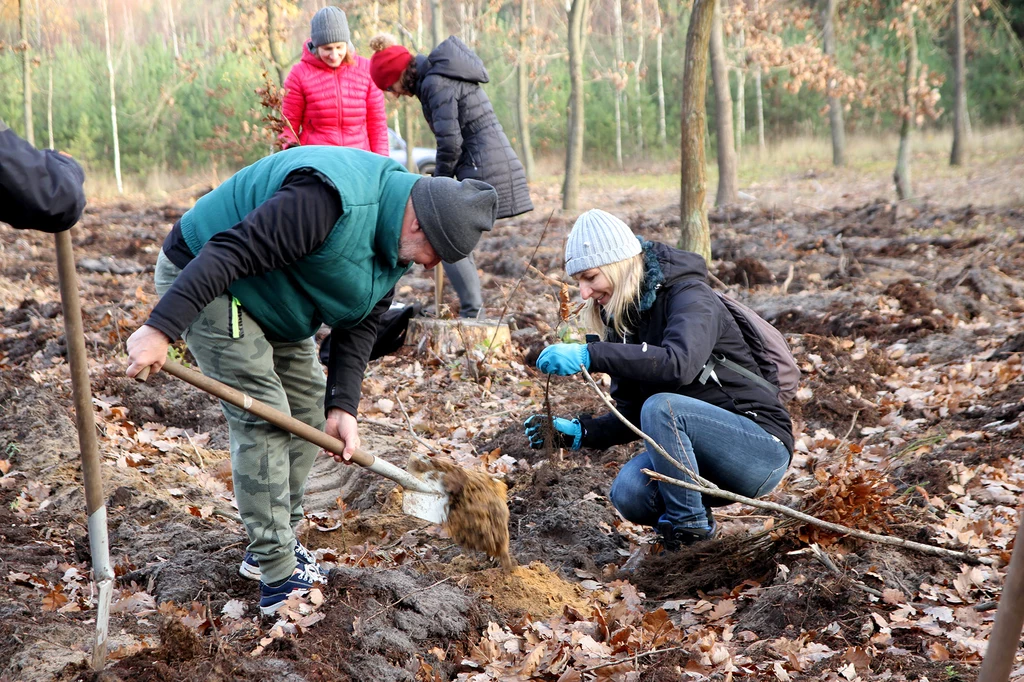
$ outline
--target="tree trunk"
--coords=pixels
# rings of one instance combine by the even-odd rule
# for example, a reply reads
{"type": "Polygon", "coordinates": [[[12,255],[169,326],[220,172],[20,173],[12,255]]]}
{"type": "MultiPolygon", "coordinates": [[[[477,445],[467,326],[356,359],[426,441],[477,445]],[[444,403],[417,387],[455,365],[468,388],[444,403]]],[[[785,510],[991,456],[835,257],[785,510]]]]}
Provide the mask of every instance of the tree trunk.
{"type": "Polygon", "coordinates": [[[964,165],[967,131],[965,73],[964,16],[963,0],[954,0],[953,4],[954,20],[954,37],[953,41],[955,90],[953,140],[950,159],[950,164],[954,166],[964,165]]]}
{"type": "Polygon", "coordinates": [[[667,148],[666,107],[663,71],[663,44],[662,21],[660,5],[660,0],[655,0],[656,44],[656,72],[658,107],[658,136],[660,147],[667,148]]]}
{"type": "MultiPolygon", "coordinates": [[[[411,98],[406,98],[403,105],[404,115],[404,130],[402,134],[406,143],[406,169],[415,174],[418,170],[413,153],[416,133],[415,124],[416,119],[412,111],[411,98]]],[[[398,24],[396,28],[396,35],[402,36],[402,44],[410,42],[409,38],[399,29],[404,20],[409,14],[407,0],[399,0],[398,7],[398,24]]],[[[411,51],[416,52],[415,48],[411,51]]]]}
{"type": "Polygon", "coordinates": [[[517,73],[517,85],[518,128],[523,166],[528,181],[533,178],[534,170],[534,162],[532,150],[530,131],[529,104],[528,100],[529,94],[527,35],[529,27],[529,6],[527,0],[520,0],[520,7],[518,45],[519,49],[517,73]]]}
{"type": "Polygon", "coordinates": [[[173,0],[166,0],[166,4],[167,8],[170,25],[170,29],[172,37],[173,55],[176,62],[180,59],[180,54],[176,29],[176,25],[173,4],[173,0]]]}
{"type": "Polygon", "coordinates": [[[115,78],[116,74],[113,62],[108,13],[108,0],[102,0],[102,4],[105,39],[106,57],[108,73],[110,104],[113,145],[115,176],[118,193],[123,194],[118,133],[115,88],[115,78]]]}
{"type": "Polygon", "coordinates": [[[644,13],[643,0],[636,0],[636,10],[638,46],[637,55],[634,66],[636,125],[636,146],[638,156],[642,155],[644,146],[643,131],[642,98],[641,70],[645,48],[644,21],[644,13]]]}
{"type": "Polygon", "coordinates": [[[127,72],[127,79],[130,88],[133,84],[133,74],[134,68],[132,54],[132,48],[134,45],[134,33],[129,15],[128,4],[124,3],[122,6],[123,19],[124,23],[123,29],[123,38],[125,42],[124,53],[126,58],[127,72]]]}
{"type": "Polygon", "coordinates": [[[274,5],[274,0],[266,0],[267,22],[267,35],[271,60],[278,77],[278,85],[282,87],[286,76],[283,64],[279,56],[276,38],[276,25],[274,5]]]}
{"type": "Polygon", "coordinates": [[[616,163],[619,170],[623,170],[622,139],[622,119],[623,91],[620,80],[624,58],[623,31],[622,23],[621,0],[613,0],[615,56],[614,75],[612,82],[615,97],[614,102],[615,136],[616,163]]]}
{"type": "Polygon", "coordinates": [[[47,109],[48,145],[50,149],[54,149],[53,122],[52,110],[53,92],[53,69],[52,63],[48,65],[48,84],[47,109]]]}
{"type": "Polygon", "coordinates": [[[710,240],[706,204],[706,166],[705,145],[707,121],[705,103],[710,39],[716,0],[694,0],[687,34],[682,94],[681,147],[681,193],[680,197],[681,225],[679,248],[701,254],[709,263],[711,258],[710,240]]]}
{"type": "Polygon", "coordinates": [[[432,26],[432,30],[433,44],[436,46],[445,39],[443,10],[441,0],[431,0],[432,26]]]}
{"type": "Polygon", "coordinates": [[[710,57],[712,64],[712,75],[716,101],[716,123],[719,181],[716,198],[716,207],[734,203],[737,199],[737,176],[736,157],[733,136],[732,105],[729,80],[725,54],[721,13],[716,2],[710,41],[710,57]]]}
{"type": "Polygon", "coordinates": [[[31,68],[31,61],[26,0],[19,0],[19,36],[22,44],[23,88],[23,98],[24,130],[25,138],[29,143],[34,145],[34,131],[32,101],[31,68]]]}
{"type": "Polygon", "coordinates": [[[900,200],[907,200],[913,197],[910,171],[910,153],[911,141],[910,137],[913,124],[916,104],[912,99],[912,91],[917,78],[917,45],[916,30],[912,13],[908,12],[907,19],[907,28],[904,91],[903,96],[903,119],[901,127],[897,163],[894,173],[894,179],[897,195],[900,200]]]}
{"type": "Polygon", "coordinates": [[[754,73],[757,128],[759,151],[764,151],[766,147],[765,139],[764,118],[762,78],[761,67],[759,63],[755,65],[754,73]]]}
{"type": "Polygon", "coordinates": [[[735,69],[737,80],[735,111],[736,148],[738,155],[742,150],[745,134],[745,60],[745,33],[742,25],[737,32],[736,44],[739,63],[735,69]]]}
{"type": "Polygon", "coordinates": [[[416,34],[416,43],[414,51],[424,51],[423,34],[423,4],[422,0],[415,0],[416,34]]]}
{"type": "Polygon", "coordinates": [[[568,123],[566,153],[566,167],[563,188],[563,209],[576,210],[578,205],[579,179],[582,164],[584,128],[584,102],[583,57],[585,46],[585,25],[589,0],[571,0],[568,22],[568,47],[570,82],[570,94],[568,104],[568,123]]]}
{"type": "MultiPolygon", "coordinates": [[[[833,165],[839,167],[845,166],[845,135],[842,103],[839,97],[828,94],[829,113],[833,153],[833,165]]],[[[836,49],[834,33],[834,20],[837,0],[825,0],[822,16],[823,32],[823,53],[835,60],[836,49]]]]}

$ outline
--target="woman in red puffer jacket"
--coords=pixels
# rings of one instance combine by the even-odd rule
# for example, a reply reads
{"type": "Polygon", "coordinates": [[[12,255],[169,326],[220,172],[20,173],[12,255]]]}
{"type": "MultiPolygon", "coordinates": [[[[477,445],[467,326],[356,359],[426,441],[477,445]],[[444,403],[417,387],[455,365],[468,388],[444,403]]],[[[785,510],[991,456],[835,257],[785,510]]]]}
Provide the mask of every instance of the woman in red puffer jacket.
{"type": "Polygon", "coordinates": [[[317,12],[311,23],[311,39],[303,48],[301,61],[292,68],[284,84],[286,92],[281,106],[286,128],[280,136],[282,148],[300,145],[327,145],[353,147],[387,156],[389,151],[386,117],[383,92],[376,87],[369,74],[369,60],[356,55],[351,43],[347,19],[343,11],[336,7],[326,7],[317,12]]]}

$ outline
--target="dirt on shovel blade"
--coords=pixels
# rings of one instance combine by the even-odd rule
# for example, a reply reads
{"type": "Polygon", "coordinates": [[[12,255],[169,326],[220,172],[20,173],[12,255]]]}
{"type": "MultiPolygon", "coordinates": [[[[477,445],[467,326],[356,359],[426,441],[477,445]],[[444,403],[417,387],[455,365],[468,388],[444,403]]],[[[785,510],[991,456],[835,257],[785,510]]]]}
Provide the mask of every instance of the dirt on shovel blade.
{"type": "Polygon", "coordinates": [[[507,505],[507,486],[484,472],[467,470],[450,461],[433,458],[429,460],[417,460],[410,463],[410,472],[421,473],[432,469],[442,473],[445,488],[449,495],[449,508],[445,528],[459,545],[469,549],[479,550],[499,560],[503,569],[509,572],[515,568],[515,564],[509,552],[509,511],[507,505]]]}

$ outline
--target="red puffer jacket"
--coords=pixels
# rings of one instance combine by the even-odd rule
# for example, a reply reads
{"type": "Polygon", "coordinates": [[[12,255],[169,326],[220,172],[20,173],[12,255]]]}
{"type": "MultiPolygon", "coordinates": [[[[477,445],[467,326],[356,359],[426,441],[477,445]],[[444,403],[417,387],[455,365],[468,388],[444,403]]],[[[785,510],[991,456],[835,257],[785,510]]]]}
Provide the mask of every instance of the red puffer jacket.
{"type": "Polygon", "coordinates": [[[383,92],[372,82],[369,73],[369,60],[356,55],[356,64],[343,63],[336,69],[331,68],[304,46],[301,61],[292,68],[284,84],[286,91],[282,105],[283,116],[292,125],[280,135],[284,149],[295,144],[295,130],[302,145],[324,145],[352,147],[374,152],[385,156],[389,155],[388,134],[383,92]]]}

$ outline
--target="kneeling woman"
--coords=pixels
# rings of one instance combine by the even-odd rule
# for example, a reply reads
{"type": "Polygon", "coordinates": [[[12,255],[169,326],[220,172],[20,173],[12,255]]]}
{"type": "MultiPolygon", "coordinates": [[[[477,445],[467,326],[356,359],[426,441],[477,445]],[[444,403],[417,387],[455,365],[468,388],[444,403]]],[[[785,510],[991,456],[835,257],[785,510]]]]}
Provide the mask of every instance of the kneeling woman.
{"type": "MultiPolygon", "coordinates": [[[[793,445],[791,417],[773,390],[716,363],[710,372],[703,371],[711,355],[724,356],[757,375],[761,374],[734,318],[707,283],[706,263],[700,255],[636,238],[621,220],[601,210],[590,210],[578,218],[566,242],[565,271],[577,280],[585,306],[581,314],[588,329],[604,341],[581,344],[554,344],[541,351],[536,367],[549,374],[572,375],[584,368],[610,374],[617,408],[689,470],[729,491],[753,498],[766,494],[780,482],[790,462],[793,445]]],[[[645,468],[682,480],[692,480],[649,446],[623,466],[611,487],[610,500],[626,520],[656,528],[668,550],[712,537],[717,529],[708,505],[715,502],[700,493],[649,479],[641,470],[645,468]]],[[[638,439],[613,413],[597,417],[557,418],[552,425],[564,448],[604,448],[638,439]]],[[[547,418],[537,414],[526,421],[526,431],[533,447],[542,447],[547,418]]]]}

